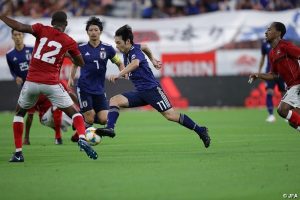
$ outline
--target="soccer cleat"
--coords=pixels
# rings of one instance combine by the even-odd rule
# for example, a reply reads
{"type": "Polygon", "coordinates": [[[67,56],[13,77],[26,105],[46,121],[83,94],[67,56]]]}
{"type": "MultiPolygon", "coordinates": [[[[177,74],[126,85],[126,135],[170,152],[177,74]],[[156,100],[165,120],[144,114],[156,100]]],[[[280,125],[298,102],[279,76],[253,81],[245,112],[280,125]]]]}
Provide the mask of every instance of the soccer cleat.
{"type": "Polygon", "coordinates": [[[276,121],[276,119],[274,115],[269,115],[267,119],[266,118],[266,122],[272,123],[276,121]]]}
{"type": "Polygon", "coordinates": [[[97,128],[95,132],[95,133],[101,137],[106,136],[113,138],[114,138],[116,134],[115,133],[114,129],[110,128],[97,128]]]}
{"type": "Polygon", "coordinates": [[[202,141],[203,141],[205,148],[208,148],[210,145],[211,140],[208,134],[208,129],[206,127],[202,127],[205,129],[201,132],[199,133],[197,133],[202,141]]]}
{"type": "Polygon", "coordinates": [[[12,157],[9,161],[10,162],[24,162],[24,158],[22,152],[15,152],[12,157]]]}
{"type": "Polygon", "coordinates": [[[55,144],[58,145],[62,145],[63,143],[62,138],[56,138],[55,140],[55,144]]]}
{"type": "Polygon", "coordinates": [[[81,138],[79,138],[78,142],[78,146],[85,151],[88,157],[95,160],[99,157],[98,156],[97,152],[93,150],[93,149],[85,139],[81,138]]]}
{"type": "Polygon", "coordinates": [[[77,133],[76,131],[73,136],[72,134],[71,141],[74,142],[78,142],[79,138],[78,134],[77,133]]]}

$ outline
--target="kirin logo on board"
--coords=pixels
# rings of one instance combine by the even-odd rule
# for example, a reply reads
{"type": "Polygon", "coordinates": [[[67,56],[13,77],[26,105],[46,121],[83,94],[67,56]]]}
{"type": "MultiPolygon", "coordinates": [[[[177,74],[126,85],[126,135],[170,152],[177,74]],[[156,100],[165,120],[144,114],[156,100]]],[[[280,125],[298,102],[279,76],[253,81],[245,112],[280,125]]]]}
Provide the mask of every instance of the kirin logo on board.
{"type": "Polygon", "coordinates": [[[198,76],[212,76],[216,75],[216,64],[215,53],[213,50],[212,52],[198,53],[190,53],[168,54],[163,54],[162,57],[163,66],[162,71],[162,75],[165,76],[177,77],[198,76]]]}

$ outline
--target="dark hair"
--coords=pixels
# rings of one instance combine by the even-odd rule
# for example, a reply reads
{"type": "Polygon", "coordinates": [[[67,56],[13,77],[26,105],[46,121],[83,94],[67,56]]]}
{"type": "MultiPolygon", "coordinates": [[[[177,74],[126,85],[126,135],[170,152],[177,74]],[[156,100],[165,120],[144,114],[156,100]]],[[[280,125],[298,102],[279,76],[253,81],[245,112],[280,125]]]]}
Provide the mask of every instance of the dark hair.
{"type": "Polygon", "coordinates": [[[283,36],[284,36],[286,32],[286,28],[284,24],[280,22],[274,22],[272,23],[276,30],[280,32],[281,32],[281,38],[283,38],[283,36]]]}
{"type": "Polygon", "coordinates": [[[120,36],[123,38],[121,39],[125,41],[129,39],[131,44],[133,44],[133,36],[132,29],[129,25],[125,25],[121,27],[115,32],[115,36],[120,36]]]}
{"type": "Polygon", "coordinates": [[[67,23],[67,16],[65,12],[63,11],[56,11],[52,16],[51,26],[52,25],[65,25],[66,27],[67,23]]]}
{"type": "Polygon", "coordinates": [[[91,25],[95,25],[99,27],[100,31],[104,30],[103,29],[103,24],[99,18],[95,17],[90,17],[88,21],[87,20],[86,31],[88,31],[88,30],[91,25]]]}

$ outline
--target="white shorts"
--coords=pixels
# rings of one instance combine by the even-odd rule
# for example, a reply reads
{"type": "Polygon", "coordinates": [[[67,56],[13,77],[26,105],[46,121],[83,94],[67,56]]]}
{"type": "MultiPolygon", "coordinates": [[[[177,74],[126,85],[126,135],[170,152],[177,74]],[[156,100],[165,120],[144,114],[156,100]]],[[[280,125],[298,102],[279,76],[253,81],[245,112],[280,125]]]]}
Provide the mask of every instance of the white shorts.
{"type": "MultiPolygon", "coordinates": [[[[55,110],[55,108],[51,107],[47,110],[47,112],[42,116],[41,120],[41,124],[42,124],[49,127],[54,129],[55,127],[53,116],[53,110],[55,110]]],[[[68,128],[68,127],[72,125],[72,119],[63,112],[62,113],[62,118],[61,127],[62,131],[66,132],[68,128]]]]}
{"type": "Polygon", "coordinates": [[[300,108],[300,84],[298,85],[293,86],[288,90],[287,91],[283,97],[281,101],[286,103],[292,106],[292,107],[299,108],[300,108]]]}
{"type": "Polygon", "coordinates": [[[61,84],[51,85],[44,84],[27,81],[26,80],[22,88],[18,101],[18,104],[22,107],[20,108],[28,109],[34,106],[37,101],[40,94],[44,94],[51,102],[53,106],[60,108],[66,108],[74,104],[68,93],[61,84]]]}

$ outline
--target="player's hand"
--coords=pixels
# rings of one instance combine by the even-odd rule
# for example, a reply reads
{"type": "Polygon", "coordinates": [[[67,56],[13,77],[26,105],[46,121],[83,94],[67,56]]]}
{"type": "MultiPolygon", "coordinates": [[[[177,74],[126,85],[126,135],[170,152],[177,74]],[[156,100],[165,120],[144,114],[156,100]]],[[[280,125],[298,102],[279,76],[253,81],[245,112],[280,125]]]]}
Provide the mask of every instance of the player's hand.
{"type": "Polygon", "coordinates": [[[108,79],[110,82],[115,83],[117,79],[121,78],[117,75],[111,75],[108,79]]]}
{"type": "Polygon", "coordinates": [[[74,86],[74,80],[70,78],[68,81],[68,88],[73,88],[74,86]]]}
{"type": "Polygon", "coordinates": [[[258,78],[258,73],[253,73],[255,74],[250,74],[248,82],[250,84],[255,80],[258,78]]]}
{"type": "Polygon", "coordinates": [[[161,61],[158,60],[154,58],[152,61],[152,63],[157,70],[161,69],[162,65],[161,61]]]}
{"type": "Polygon", "coordinates": [[[16,79],[15,80],[17,85],[21,86],[23,83],[23,81],[21,77],[16,77],[16,79]]]}

